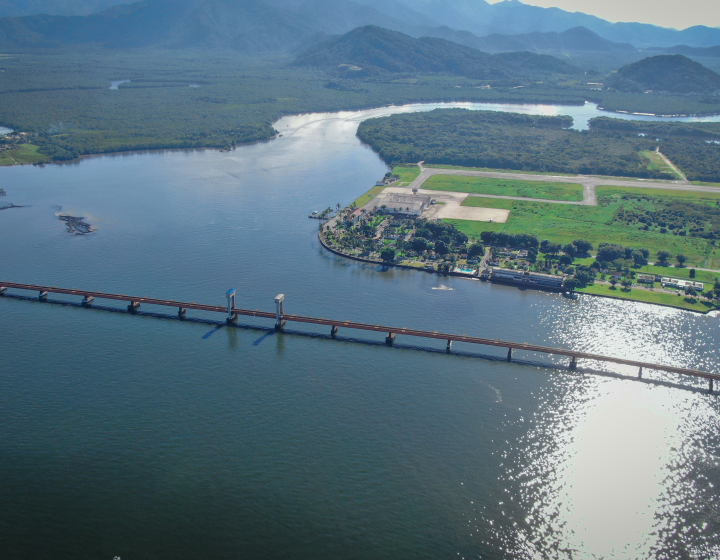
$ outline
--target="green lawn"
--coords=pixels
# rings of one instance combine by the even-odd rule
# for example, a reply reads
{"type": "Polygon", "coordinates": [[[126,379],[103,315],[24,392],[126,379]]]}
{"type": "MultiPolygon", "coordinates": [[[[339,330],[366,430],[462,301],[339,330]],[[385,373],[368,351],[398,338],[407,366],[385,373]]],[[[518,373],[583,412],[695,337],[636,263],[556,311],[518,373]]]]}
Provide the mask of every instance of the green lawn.
{"type": "Polygon", "coordinates": [[[17,148],[0,152],[0,166],[5,166],[19,164],[29,164],[49,161],[48,157],[37,152],[38,148],[37,146],[30,144],[20,144],[17,148]]]}
{"type": "Polygon", "coordinates": [[[363,195],[354,201],[358,209],[366,204],[386,188],[386,186],[375,186],[368,191],[363,195]]]}
{"type": "Polygon", "coordinates": [[[705,312],[713,308],[708,302],[703,303],[698,298],[696,303],[689,303],[684,295],[678,296],[673,293],[632,289],[628,292],[622,290],[618,287],[611,289],[611,286],[596,284],[575,290],[580,293],[595,294],[616,298],[656,304],[668,305],[679,308],[705,312]]]}
{"type": "Polygon", "coordinates": [[[579,201],[583,200],[583,188],[580,184],[501,179],[446,175],[435,175],[423,184],[423,189],[451,192],[464,192],[474,194],[485,194],[554,200],[579,201]]]}
{"type": "Polygon", "coordinates": [[[624,195],[641,196],[652,198],[668,198],[685,200],[694,203],[704,203],[716,205],[720,205],[720,193],[707,192],[701,191],[691,191],[664,189],[638,188],[631,187],[609,186],[602,185],[596,188],[599,204],[603,198],[620,198],[624,195]]]}
{"type": "Polygon", "coordinates": [[[397,166],[393,168],[392,173],[400,176],[398,183],[399,186],[410,183],[418,177],[420,173],[420,168],[417,166],[403,167],[405,166],[397,166]]]}
{"type": "Polygon", "coordinates": [[[677,178],[682,179],[671,166],[667,164],[663,158],[656,151],[642,151],[641,154],[650,161],[648,168],[649,170],[662,172],[677,178]]]}
{"type": "MultiPolygon", "coordinates": [[[[674,254],[683,253],[689,258],[685,266],[712,268],[718,255],[713,252],[717,251],[707,240],[700,238],[684,237],[641,230],[623,223],[612,223],[620,202],[611,202],[596,207],[473,197],[468,197],[462,204],[468,206],[511,209],[510,216],[505,224],[456,220],[447,220],[470,237],[477,239],[482,231],[503,231],[514,234],[521,233],[535,234],[540,240],[547,239],[557,243],[564,244],[580,238],[588,240],[596,247],[602,242],[615,243],[635,248],[645,247],[651,250],[651,260],[659,250],[667,250],[674,254]],[[711,266],[704,266],[707,259],[711,266]]],[[[659,190],[653,192],[682,196],[720,197],[712,193],[677,192],[659,190]]],[[[600,187],[598,191],[599,198],[605,189],[612,189],[617,195],[616,187],[600,187]]],[[[624,189],[629,190],[646,191],[650,189],[624,189]]]]}
{"type": "Polygon", "coordinates": [[[471,171],[493,172],[497,172],[513,174],[523,174],[530,173],[534,175],[563,176],[572,177],[577,176],[573,174],[554,172],[527,171],[517,170],[499,169],[491,168],[469,167],[435,164],[430,165],[424,165],[424,167],[442,169],[453,169],[471,171]]]}

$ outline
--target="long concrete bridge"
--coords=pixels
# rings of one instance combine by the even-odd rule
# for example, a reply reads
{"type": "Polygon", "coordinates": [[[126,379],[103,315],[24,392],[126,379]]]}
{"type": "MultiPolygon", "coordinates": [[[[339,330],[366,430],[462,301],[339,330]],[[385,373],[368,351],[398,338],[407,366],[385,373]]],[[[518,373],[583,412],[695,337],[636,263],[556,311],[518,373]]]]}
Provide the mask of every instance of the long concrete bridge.
{"type": "Polygon", "coordinates": [[[386,334],[385,344],[392,346],[398,335],[441,340],[446,341],[446,351],[451,352],[453,342],[458,342],[506,348],[508,361],[512,360],[513,350],[518,350],[570,357],[569,370],[575,370],[579,359],[618,364],[638,368],[638,378],[642,378],[643,371],[652,370],[668,372],[707,380],[709,392],[713,392],[714,381],[720,381],[720,373],[716,373],[595,354],[545,346],[454,334],[345,321],[288,314],[284,310],[284,295],[280,294],[275,298],[276,312],[243,309],[236,307],[236,294],[234,289],[226,292],[227,306],[220,306],[170,300],[46,286],[7,282],[0,282],[0,296],[4,296],[8,289],[36,292],[40,301],[46,301],[50,293],[81,297],[83,306],[91,307],[95,298],[128,302],[128,313],[135,313],[142,304],[154,305],[176,308],[180,319],[184,319],[188,310],[194,310],[219,313],[225,315],[227,323],[232,324],[236,321],[238,316],[249,316],[274,320],[275,329],[281,332],[287,321],[292,322],[331,326],[331,336],[335,338],[340,328],[378,332],[386,334]]]}

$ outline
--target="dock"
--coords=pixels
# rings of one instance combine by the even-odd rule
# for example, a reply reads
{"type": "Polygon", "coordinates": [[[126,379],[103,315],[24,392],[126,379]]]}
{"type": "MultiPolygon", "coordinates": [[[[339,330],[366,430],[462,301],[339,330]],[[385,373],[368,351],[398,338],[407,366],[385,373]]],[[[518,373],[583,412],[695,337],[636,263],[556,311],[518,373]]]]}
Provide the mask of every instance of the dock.
{"type": "Polygon", "coordinates": [[[349,329],[382,333],[386,335],[385,341],[388,346],[392,346],[398,336],[434,339],[446,341],[446,350],[450,354],[454,342],[459,342],[507,349],[507,361],[512,361],[513,351],[533,352],[561,356],[569,358],[569,370],[575,371],[579,360],[584,360],[624,365],[637,368],[639,379],[649,370],[660,371],[706,380],[712,394],[715,380],[720,382],[720,373],[660,364],[532,344],[439,332],[379,325],[290,314],[285,314],[285,297],[282,293],[274,298],[276,306],[275,312],[236,308],[236,290],[230,290],[226,293],[227,305],[221,306],[93,291],[8,282],[0,282],[0,296],[4,296],[8,289],[36,292],[39,301],[46,301],[49,293],[80,297],[84,307],[91,307],[95,299],[113,300],[127,302],[128,313],[136,313],[141,305],[153,305],[176,308],[179,319],[184,319],[189,310],[194,310],[224,314],[228,324],[233,324],[239,316],[246,316],[274,320],[275,329],[281,332],[287,322],[292,322],[327,326],[331,327],[330,335],[334,338],[340,329],[349,329]]]}

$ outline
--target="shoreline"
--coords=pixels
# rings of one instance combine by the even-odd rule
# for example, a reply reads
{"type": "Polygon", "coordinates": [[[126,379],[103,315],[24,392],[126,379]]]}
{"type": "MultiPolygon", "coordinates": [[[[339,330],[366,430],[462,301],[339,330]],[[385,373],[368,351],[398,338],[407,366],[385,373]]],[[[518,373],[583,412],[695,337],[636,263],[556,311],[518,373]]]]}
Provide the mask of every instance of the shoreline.
{"type": "MultiPolygon", "coordinates": [[[[544,102],[521,100],[508,98],[503,100],[457,100],[453,101],[439,100],[430,101],[424,100],[418,100],[400,104],[391,104],[379,106],[375,105],[360,106],[355,108],[330,111],[312,111],[296,113],[280,114],[271,124],[276,133],[271,136],[238,144],[228,151],[232,151],[236,148],[270,141],[278,138],[281,133],[275,127],[283,118],[313,115],[351,113],[376,110],[391,109],[401,107],[410,107],[418,105],[442,105],[446,106],[471,105],[505,105],[530,106],[556,106],[579,107],[589,103],[594,104],[597,110],[606,113],[610,118],[614,115],[648,116],[660,119],[669,118],[707,118],[720,117],[720,113],[695,113],[668,115],[605,109],[596,102],[588,99],[583,102],[576,103],[569,101],[544,102]]],[[[15,163],[11,165],[4,165],[0,167],[9,167],[29,165],[38,166],[52,164],[78,163],[84,158],[108,155],[150,153],[169,151],[188,151],[215,149],[221,152],[225,149],[214,146],[201,146],[184,148],[173,146],[150,148],[134,148],[109,151],[101,151],[85,154],[70,160],[60,160],[32,163],[15,163]]],[[[18,132],[18,130],[9,129],[13,132],[18,132]]]]}
{"type": "MultiPolygon", "coordinates": [[[[434,274],[438,274],[436,270],[431,271],[423,268],[371,259],[345,253],[329,245],[319,231],[318,238],[322,246],[330,252],[339,256],[352,260],[365,263],[410,270],[420,271],[434,274]]],[[[664,307],[690,312],[706,316],[711,312],[716,310],[710,309],[704,311],[662,303],[650,302],[628,298],[624,298],[607,294],[599,294],[573,290],[574,294],[604,298],[664,307]]],[[[479,280],[479,278],[469,278],[465,275],[450,271],[443,275],[479,280]]],[[[551,293],[563,293],[553,290],[535,290],[551,293]]],[[[508,283],[500,283],[504,285],[520,288],[523,287],[508,283]]],[[[535,289],[526,287],[526,289],[535,289]]]]}

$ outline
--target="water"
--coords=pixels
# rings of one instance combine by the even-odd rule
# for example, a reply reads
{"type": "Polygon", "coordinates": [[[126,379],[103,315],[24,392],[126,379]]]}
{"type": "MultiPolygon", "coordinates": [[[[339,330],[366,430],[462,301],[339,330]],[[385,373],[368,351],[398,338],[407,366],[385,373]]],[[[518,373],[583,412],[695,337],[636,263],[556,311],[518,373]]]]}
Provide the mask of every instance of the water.
{"type": "Polygon", "coordinates": [[[3,127],[0,126],[0,135],[5,135],[10,133],[14,131],[13,130],[9,128],[3,127]]]}
{"type": "MultiPolygon", "coordinates": [[[[444,355],[442,343],[398,339],[397,348],[385,348],[380,335],[339,331],[366,343],[138,316],[4,298],[0,303],[0,456],[0,548],[8,558],[413,558],[710,558],[720,556],[720,404],[700,384],[657,373],[645,373],[661,384],[639,383],[617,376],[637,372],[595,364],[605,375],[572,374],[552,367],[554,358],[515,353],[526,364],[505,362],[501,351],[455,344],[458,353],[482,353],[486,358],[444,355]]],[[[2,279],[222,304],[227,288],[238,288],[238,306],[271,310],[275,294],[285,293],[287,312],[501,338],[718,370],[719,320],[673,309],[582,296],[574,300],[559,295],[409,271],[382,271],[330,255],[320,247],[308,212],[355,199],[388,170],[354,135],[360,119],[414,108],[393,108],[354,113],[289,117],[275,124],[284,137],[229,152],[183,151],[92,157],[75,164],[0,169],[7,201],[28,207],[0,212],[2,279]],[[59,213],[86,218],[98,231],[86,236],[68,235],[59,213]]],[[[588,107],[543,109],[563,114],[588,107]]],[[[291,326],[301,332],[320,333],[317,328],[291,326]]],[[[269,322],[247,321],[265,329],[269,322]]]]}

